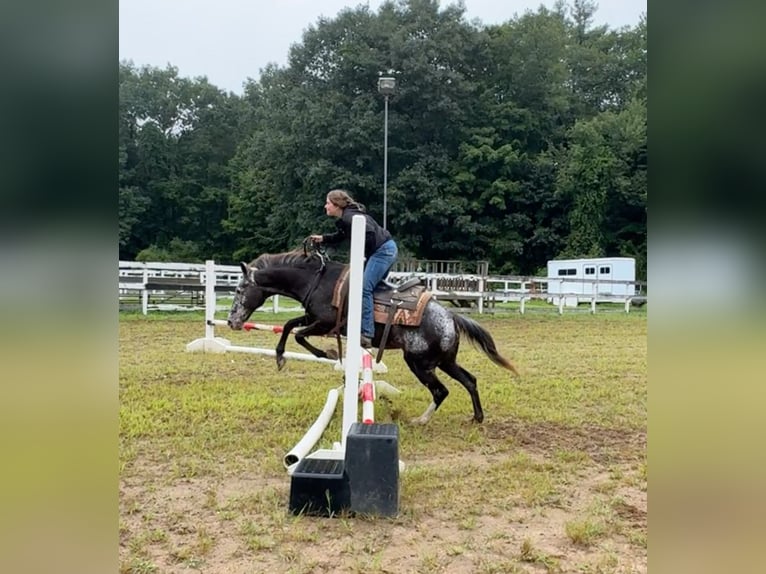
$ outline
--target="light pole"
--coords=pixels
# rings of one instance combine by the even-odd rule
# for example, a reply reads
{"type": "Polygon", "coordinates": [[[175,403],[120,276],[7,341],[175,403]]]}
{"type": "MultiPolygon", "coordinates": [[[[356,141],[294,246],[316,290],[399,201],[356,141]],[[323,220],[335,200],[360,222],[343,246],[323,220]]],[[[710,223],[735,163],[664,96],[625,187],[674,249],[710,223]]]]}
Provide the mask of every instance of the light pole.
{"type": "Polygon", "coordinates": [[[377,86],[378,90],[384,97],[384,168],[383,191],[383,227],[387,230],[387,180],[388,158],[388,105],[389,97],[394,93],[396,85],[396,79],[393,77],[379,77],[377,86]]]}

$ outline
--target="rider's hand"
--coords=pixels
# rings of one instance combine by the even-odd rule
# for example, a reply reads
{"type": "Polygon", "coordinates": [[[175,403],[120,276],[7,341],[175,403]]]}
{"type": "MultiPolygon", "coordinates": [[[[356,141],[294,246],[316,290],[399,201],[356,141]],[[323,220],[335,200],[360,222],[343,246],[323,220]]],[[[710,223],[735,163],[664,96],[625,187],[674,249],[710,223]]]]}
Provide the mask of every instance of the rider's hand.
{"type": "Polygon", "coordinates": [[[310,238],[313,242],[318,243],[322,243],[323,241],[323,236],[321,235],[311,235],[310,238]]]}

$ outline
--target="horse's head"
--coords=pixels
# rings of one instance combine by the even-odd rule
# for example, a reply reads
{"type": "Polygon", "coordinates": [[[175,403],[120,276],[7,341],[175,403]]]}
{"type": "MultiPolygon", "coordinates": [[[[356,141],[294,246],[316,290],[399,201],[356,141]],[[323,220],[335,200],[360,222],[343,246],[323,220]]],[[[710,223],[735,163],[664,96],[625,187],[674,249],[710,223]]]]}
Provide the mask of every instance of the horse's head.
{"type": "Polygon", "coordinates": [[[254,282],[254,269],[243,262],[240,264],[243,274],[237,287],[227,321],[229,327],[235,330],[241,330],[244,324],[249,318],[253,312],[263,304],[269,295],[260,287],[254,282]]]}

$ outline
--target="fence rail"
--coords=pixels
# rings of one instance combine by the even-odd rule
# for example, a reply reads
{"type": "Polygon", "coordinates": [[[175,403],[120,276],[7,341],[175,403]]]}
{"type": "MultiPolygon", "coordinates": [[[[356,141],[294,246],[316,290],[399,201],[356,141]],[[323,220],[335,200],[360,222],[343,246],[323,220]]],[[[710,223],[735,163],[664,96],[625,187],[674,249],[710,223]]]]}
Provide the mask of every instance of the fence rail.
{"type": "MultiPolygon", "coordinates": [[[[153,262],[132,262],[120,261],[118,271],[118,287],[120,308],[140,307],[145,316],[151,310],[205,310],[205,264],[197,264],[153,262]]],[[[241,268],[237,265],[225,265],[215,264],[215,293],[220,294],[233,294],[241,277],[241,268]]],[[[278,295],[271,298],[271,305],[264,305],[258,311],[275,312],[300,310],[297,306],[284,307],[280,305],[280,299],[278,295]]]]}
{"type": "Polygon", "coordinates": [[[489,271],[489,261],[470,261],[446,260],[423,260],[406,258],[398,261],[394,264],[392,271],[398,273],[418,274],[465,275],[487,276],[489,271]]]}
{"type": "MultiPolygon", "coordinates": [[[[629,312],[631,305],[644,305],[647,301],[647,282],[559,277],[491,276],[486,274],[485,262],[472,262],[412,260],[401,262],[387,275],[390,281],[399,282],[416,277],[433,293],[435,298],[460,310],[485,312],[494,310],[498,303],[518,302],[520,312],[524,313],[528,302],[535,300],[545,301],[558,308],[559,313],[584,303],[590,305],[591,312],[596,313],[597,303],[618,303],[624,305],[625,312],[629,312]],[[461,268],[464,272],[453,272],[461,268]]],[[[150,310],[204,309],[205,264],[120,262],[118,270],[118,288],[121,307],[139,306],[145,315],[150,310]]],[[[219,294],[233,293],[241,277],[240,266],[215,264],[215,291],[219,294]]],[[[299,310],[299,307],[280,307],[279,296],[274,296],[271,305],[259,310],[278,312],[299,310]]]]}

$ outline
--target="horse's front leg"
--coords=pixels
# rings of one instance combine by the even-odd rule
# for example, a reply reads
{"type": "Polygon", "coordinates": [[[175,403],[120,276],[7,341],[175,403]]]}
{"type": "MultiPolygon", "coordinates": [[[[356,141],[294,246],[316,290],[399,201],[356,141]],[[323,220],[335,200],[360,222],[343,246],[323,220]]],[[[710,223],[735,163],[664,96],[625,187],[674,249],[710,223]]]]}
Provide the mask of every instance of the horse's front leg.
{"type": "Polygon", "coordinates": [[[284,357],[285,348],[287,339],[291,331],[296,327],[305,325],[308,320],[308,315],[303,315],[303,316],[288,320],[283,327],[282,333],[276,348],[276,362],[279,371],[284,367],[286,361],[284,357]]]}
{"type": "Polygon", "coordinates": [[[327,334],[332,327],[327,324],[316,320],[314,323],[300,330],[300,332],[295,334],[295,338],[296,342],[317,357],[334,359],[338,359],[338,353],[332,349],[325,351],[314,346],[307,341],[307,337],[312,336],[322,336],[327,334]]]}

